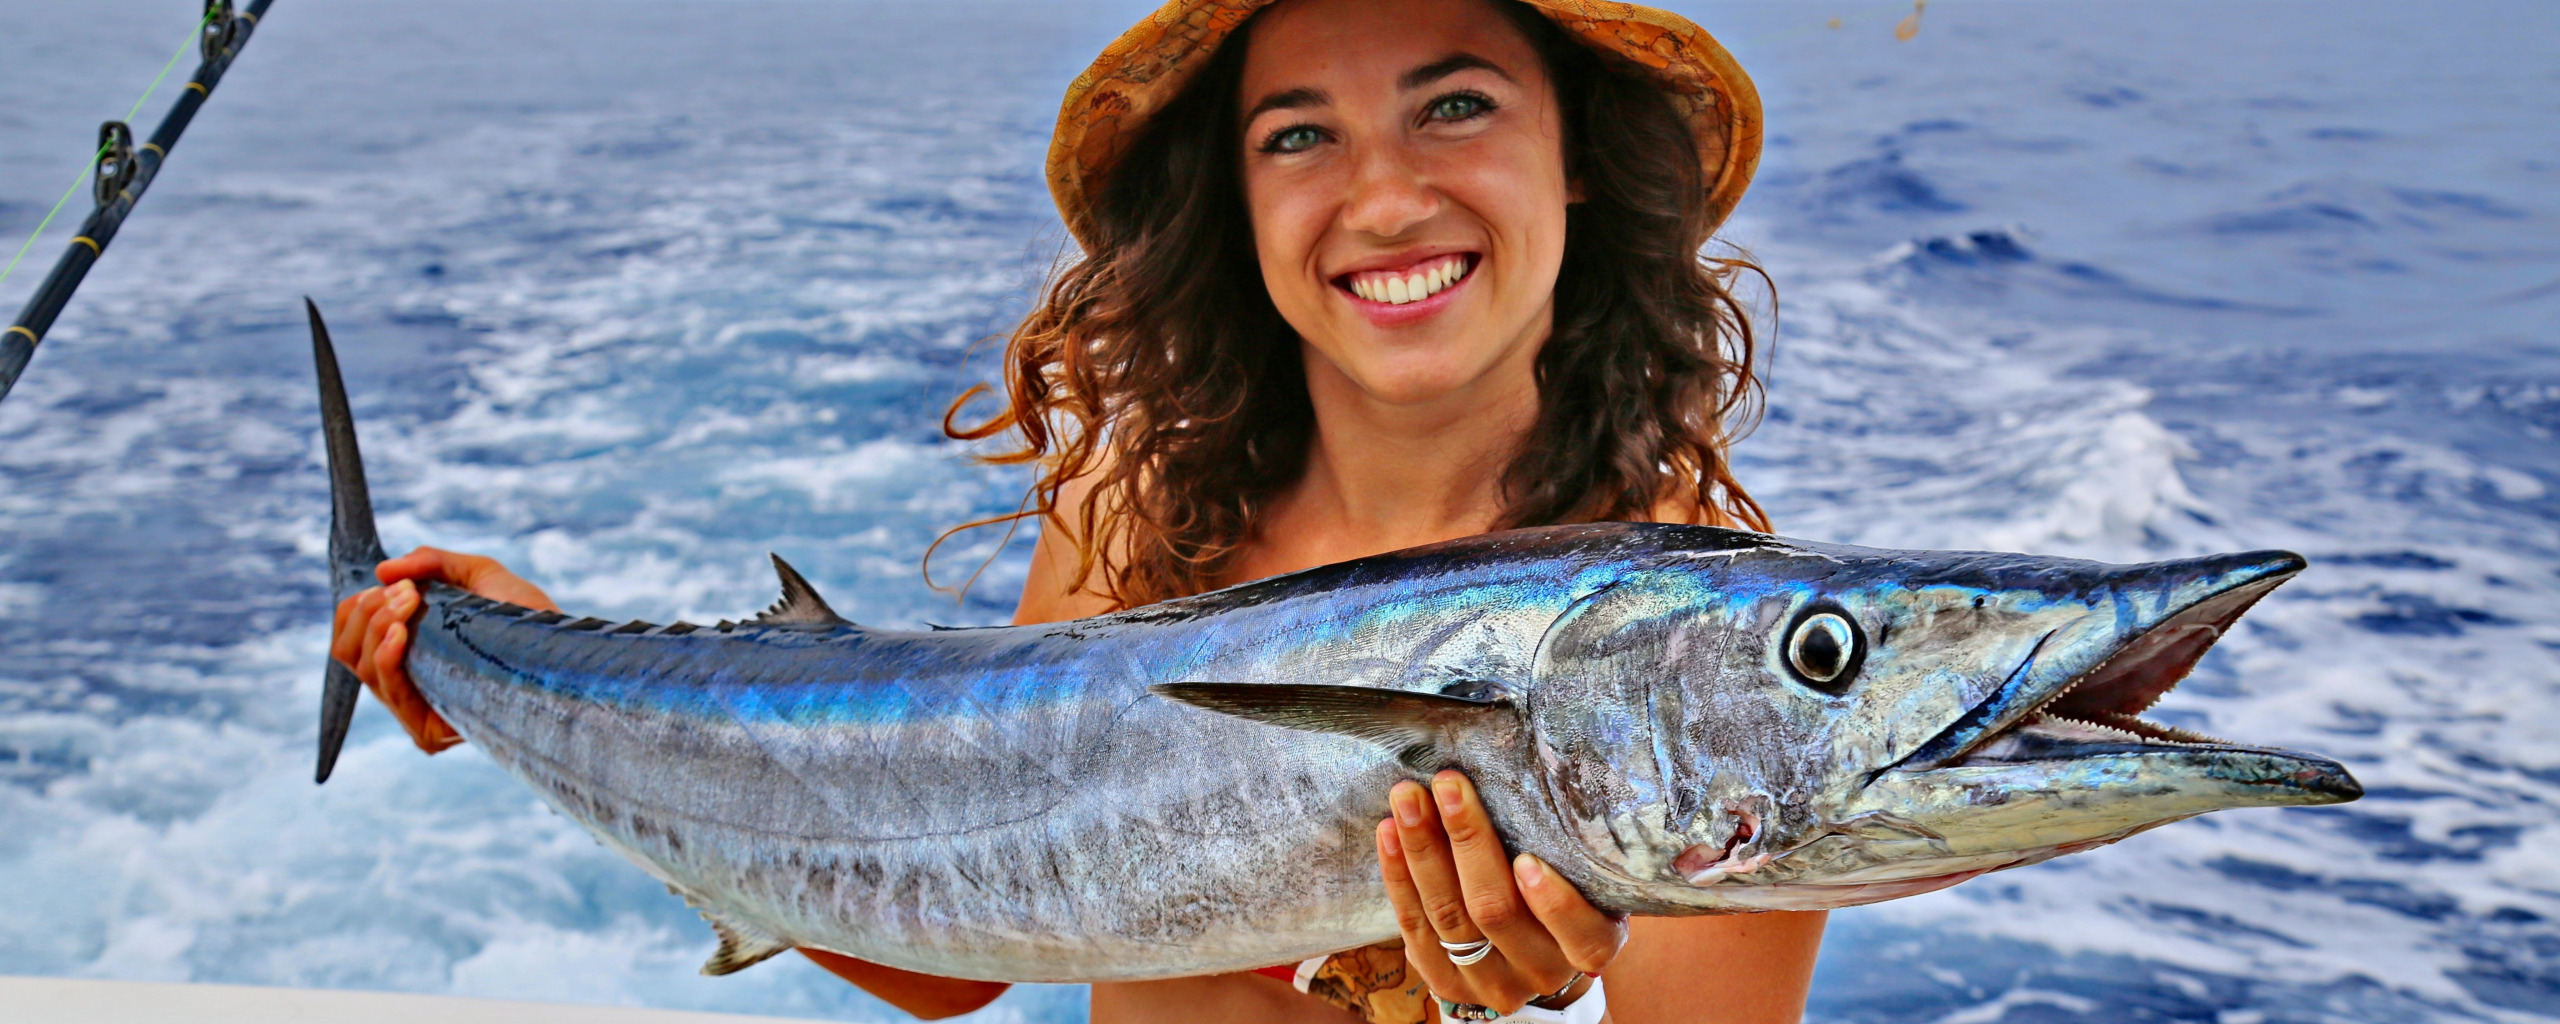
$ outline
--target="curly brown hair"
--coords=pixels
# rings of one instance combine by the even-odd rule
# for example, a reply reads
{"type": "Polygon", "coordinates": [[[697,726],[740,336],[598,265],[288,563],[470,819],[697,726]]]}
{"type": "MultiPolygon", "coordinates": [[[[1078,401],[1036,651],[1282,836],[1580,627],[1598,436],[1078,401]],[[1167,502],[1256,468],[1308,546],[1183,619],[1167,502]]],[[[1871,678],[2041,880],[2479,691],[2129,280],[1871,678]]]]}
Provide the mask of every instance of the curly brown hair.
{"type": "MultiPolygon", "coordinates": [[[[1056,271],[1005,351],[1006,407],[978,424],[961,425],[963,408],[990,388],[973,386],[945,413],[945,434],[969,442],[1013,434],[1019,444],[976,457],[990,464],[1038,464],[1040,473],[1020,510],[953,530],[1036,517],[1067,526],[1059,496],[1069,481],[1092,477],[1071,532],[1082,541],[1070,590],[1091,586],[1124,608],[1198,592],[1220,581],[1270,500],[1301,477],[1314,425],[1299,343],[1262,286],[1241,179],[1237,101],[1250,22],[1228,39],[1195,81],[1153,118],[1111,173],[1096,208],[1093,250],[1056,271]]],[[[1766,531],[1766,514],[1733,477],[1725,452],[1760,410],[1753,321],[1729,284],[1760,269],[1744,260],[1701,256],[1715,226],[1690,126],[1639,66],[1584,46],[1525,4],[1498,3],[1544,59],[1562,106],[1566,165],[1585,197],[1570,208],[1552,332],[1537,359],[1538,418],[1502,476],[1503,528],[1646,517],[1662,500],[1689,504],[1703,518],[1766,531]]]]}

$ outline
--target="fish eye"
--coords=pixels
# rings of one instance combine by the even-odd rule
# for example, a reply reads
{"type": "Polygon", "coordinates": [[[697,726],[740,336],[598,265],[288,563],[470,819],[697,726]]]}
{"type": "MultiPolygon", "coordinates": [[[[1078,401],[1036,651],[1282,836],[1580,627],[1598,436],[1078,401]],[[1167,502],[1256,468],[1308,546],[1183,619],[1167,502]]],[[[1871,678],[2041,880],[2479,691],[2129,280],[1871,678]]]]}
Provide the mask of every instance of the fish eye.
{"type": "Polygon", "coordinates": [[[1833,608],[1815,608],[1800,617],[1788,632],[1785,643],[1786,661],[1800,682],[1814,689],[1835,695],[1847,690],[1862,658],[1861,641],[1857,627],[1846,615],[1833,608]]]}

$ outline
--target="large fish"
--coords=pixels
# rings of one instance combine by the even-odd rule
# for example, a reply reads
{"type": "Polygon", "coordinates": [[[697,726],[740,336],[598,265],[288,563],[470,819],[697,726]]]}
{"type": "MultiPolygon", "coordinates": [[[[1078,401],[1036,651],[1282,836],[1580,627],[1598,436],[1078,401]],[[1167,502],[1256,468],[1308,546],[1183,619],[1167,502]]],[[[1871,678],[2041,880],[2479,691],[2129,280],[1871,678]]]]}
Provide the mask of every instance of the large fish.
{"type": "MultiPolygon", "coordinates": [[[[783,600],[753,620],[707,627],[565,618],[429,585],[406,666],[423,696],[468,739],[552,804],[700,908],[722,939],[705,972],[721,974],[798,945],[941,976],[1074,983],[1193,975],[1289,962],[1394,936],[1371,845],[1391,783],[1455,766],[1472,776],[1510,849],[1537,854],[1609,911],[1665,915],[1850,906],[1935,890],[1980,874],[2090,848],[2209,810],[2351,801],[2361,790],[2340,764],[2307,754],[2229,743],[2140,720],[2244,610],[2305,565],[2293,553],[2260,552],[2127,566],[2013,554],[1876,550],[1683,525],[1599,524],[1506,532],[1347,562],[1095,618],[1033,626],[908,632],[845,622],[778,558],[783,600]]],[[[336,513],[330,551],[339,596],[368,584],[380,558],[351,423],[326,332],[311,310],[336,513]]],[[[333,760],[356,684],[336,667],[324,713],[322,763],[333,760]]]]}

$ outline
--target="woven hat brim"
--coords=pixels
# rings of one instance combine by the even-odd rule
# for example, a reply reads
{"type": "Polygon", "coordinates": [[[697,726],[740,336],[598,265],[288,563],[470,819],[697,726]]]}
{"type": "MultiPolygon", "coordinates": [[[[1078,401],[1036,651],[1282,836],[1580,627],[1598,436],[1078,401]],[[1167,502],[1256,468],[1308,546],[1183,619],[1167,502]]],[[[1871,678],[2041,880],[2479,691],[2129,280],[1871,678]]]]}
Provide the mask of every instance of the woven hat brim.
{"type": "MultiPolygon", "coordinates": [[[[1063,100],[1046,167],[1051,194],[1072,236],[1090,252],[1097,233],[1091,214],[1109,174],[1148,119],[1174,99],[1232,33],[1272,0],[1172,0],[1124,32],[1070,85],[1063,100]]],[[[1756,170],[1762,143],[1761,103],[1755,87],[1728,51],[1705,30],[1677,14],[1645,6],[1601,0],[1523,0],[1587,45],[1625,58],[1648,71],[1690,123],[1697,142],[1711,221],[1721,224],[1739,202],[1756,170]]]]}

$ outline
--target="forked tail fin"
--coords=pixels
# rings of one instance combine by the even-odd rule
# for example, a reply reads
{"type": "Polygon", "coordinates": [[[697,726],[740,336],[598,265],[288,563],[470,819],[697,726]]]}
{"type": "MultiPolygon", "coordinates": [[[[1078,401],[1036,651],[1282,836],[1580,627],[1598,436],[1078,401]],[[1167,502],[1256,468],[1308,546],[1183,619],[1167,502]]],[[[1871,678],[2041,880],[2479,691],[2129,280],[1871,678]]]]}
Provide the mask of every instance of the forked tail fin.
{"type": "MultiPolygon", "coordinates": [[[[386,558],[377,536],[353,421],[331,340],[316,304],[306,297],[319,389],[319,402],[330,477],[333,509],[329,556],[333,600],[340,600],[377,582],[373,569],[386,558]]],[[[352,670],[332,658],[328,665],[322,704],[315,782],[326,782],[342,747],[362,686],[352,670]]]]}

